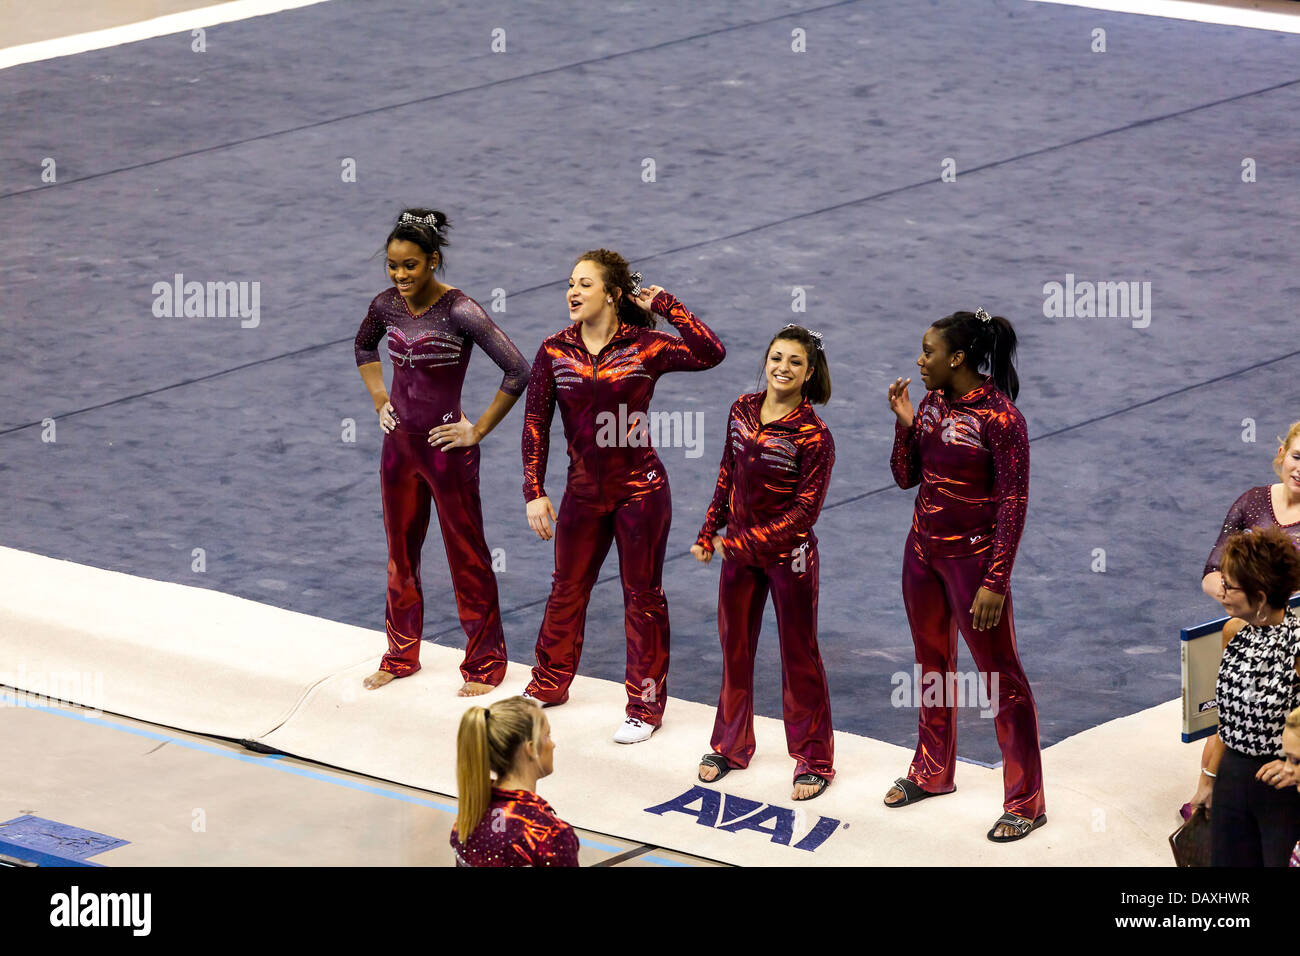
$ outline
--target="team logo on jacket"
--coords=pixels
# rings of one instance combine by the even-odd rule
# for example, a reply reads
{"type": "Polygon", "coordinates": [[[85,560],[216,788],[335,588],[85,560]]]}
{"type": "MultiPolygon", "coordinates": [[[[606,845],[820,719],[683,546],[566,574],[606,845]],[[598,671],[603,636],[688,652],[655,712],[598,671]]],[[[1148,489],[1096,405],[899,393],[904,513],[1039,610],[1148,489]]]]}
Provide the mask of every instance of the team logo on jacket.
{"type": "Polygon", "coordinates": [[[644,369],[640,357],[640,347],[636,345],[632,345],[612,351],[604,360],[603,367],[606,371],[620,377],[639,377],[652,378],[644,369]]]}
{"type": "Polygon", "coordinates": [[[762,444],[763,450],[760,457],[785,470],[797,470],[797,449],[793,442],[780,438],[770,438],[762,444]]]}
{"type": "Polygon", "coordinates": [[[770,842],[813,853],[827,841],[842,824],[840,820],[822,816],[810,827],[803,818],[805,814],[788,808],[762,803],[700,786],[695,786],[679,797],[649,808],[644,811],[662,816],[668,813],[678,813],[694,818],[698,824],[726,832],[754,831],[769,837],[770,842]]]}
{"type": "Polygon", "coordinates": [[[980,424],[978,419],[966,413],[953,411],[940,422],[942,430],[941,439],[945,444],[976,448],[984,448],[980,438],[980,424]]]}
{"type": "Polygon", "coordinates": [[[553,373],[555,378],[556,389],[568,389],[582,382],[586,367],[576,359],[566,356],[554,356],[552,360],[553,373]]]}

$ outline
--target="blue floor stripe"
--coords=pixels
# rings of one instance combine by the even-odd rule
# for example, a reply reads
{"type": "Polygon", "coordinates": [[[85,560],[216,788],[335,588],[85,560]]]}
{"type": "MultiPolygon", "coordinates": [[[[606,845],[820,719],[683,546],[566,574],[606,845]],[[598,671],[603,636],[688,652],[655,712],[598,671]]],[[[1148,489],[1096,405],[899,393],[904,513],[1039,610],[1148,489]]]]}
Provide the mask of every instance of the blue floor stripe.
{"type": "MultiPolygon", "coordinates": [[[[270,755],[250,756],[140,728],[132,727],[101,718],[93,718],[74,711],[37,705],[28,705],[6,691],[0,697],[5,706],[19,706],[110,728],[154,740],[172,743],[182,747],[327,783],[411,804],[439,809],[454,814],[458,811],[456,806],[410,795],[355,781],[333,777],[295,765],[267,763],[268,758],[279,760],[286,755],[270,755]]],[[[582,845],[612,853],[620,853],[628,849],[579,836],[582,845]]],[[[663,866],[693,866],[693,864],[648,855],[641,858],[663,866]]]]}

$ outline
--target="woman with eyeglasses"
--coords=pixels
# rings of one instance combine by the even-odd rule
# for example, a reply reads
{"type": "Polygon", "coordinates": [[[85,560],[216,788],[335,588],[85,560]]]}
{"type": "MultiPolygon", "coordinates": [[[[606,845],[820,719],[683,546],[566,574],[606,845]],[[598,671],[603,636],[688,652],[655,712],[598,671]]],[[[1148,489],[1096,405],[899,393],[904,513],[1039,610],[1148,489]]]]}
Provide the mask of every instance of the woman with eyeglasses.
{"type": "Polygon", "coordinates": [[[1300,547],[1300,420],[1290,426],[1285,439],[1281,439],[1272,467],[1281,481],[1271,485],[1253,487],[1239,497],[1229,510],[1217,541],[1208,558],[1203,571],[1202,587],[1204,592],[1217,601],[1222,601],[1221,575],[1220,570],[1224,545],[1230,535],[1250,529],[1279,527],[1287,533],[1296,545],[1300,547]]]}
{"type": "Polygon", "coordinates": [[[1233,619],[1225,628],[1216,691],[1219,715],[1218,733],[1208,741],[1192,806],[1206,806],[1211,813],[1211,866],[1286,866],[1300,834],[1300,794],[1295,787],[1295,777],[1283,754],[1281,739],[1290,712],[1300,705],[1300,615],[1287,605],[1290,595],[1300,588],[1300,552],[1280,528],[1232,534],[1223,545],[1220,573],[1221,605],[1233,619]]]}

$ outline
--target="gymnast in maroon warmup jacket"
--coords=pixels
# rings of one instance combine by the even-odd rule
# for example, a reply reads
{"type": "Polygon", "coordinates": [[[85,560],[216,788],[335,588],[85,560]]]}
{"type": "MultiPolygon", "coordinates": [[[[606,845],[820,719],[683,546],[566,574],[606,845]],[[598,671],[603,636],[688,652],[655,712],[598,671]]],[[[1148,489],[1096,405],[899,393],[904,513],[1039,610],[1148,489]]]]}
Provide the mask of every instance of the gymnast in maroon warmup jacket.
{"type": "Polygon", "coordinates": [[[578,668],[591,590],[612,542],[617,544],[624,599],[627,646],[626,717],[613,739],[623,744],[644,741],[661,725],[667,694],[669,631],[667,603],[660,583],[671,516],[671,497],[665,469],[650,441],[645,418],[658,376],[675,371],[697,371],[715,367],[726,355],[719,338],[670,294],[655,286],[640,290],[621,255],[601,248],[582,255],[572,271],[567,294],[570,324],[541,343],[529,381],[522,446],[526,510],[530,527],[544,540],[552,538],[551,521],[555,522],[555,565],[553,585],[536,642],[537,662],[525,695],[549,705],[564,703],[578,668]],[[551,422],[558,404],[570,457],[566,488],[557,517],[544,488],[551,422]],[[678,336],[653,330],[655,315],[665,318],[677,329],[678,336]]]}
{"type": "Polygon", "coordinates": [[[385,620],[388,648],[378,671],[364,681],[372,689],[418,671],[424,606],[420,575],[421,551],[429,522],[431,500],[436,509],[451,575],[459,617],[467,638],[460,696],[484,694],[504,678],[507,663],[496,581],[485,539],[479,490],[479,443],[508,412],[526,387],[530,365],[511,341],[469,296],[435,279],[448,227],[445,215],[435,210],[411,209],[402,214],[386,242],[387,268],[395,286],[375,296],[354,341],[355,359],[385,431],[380,461],[381,495],[389,558],[385,620]],[[464,416],[459,400],[472,348],[476,342],[505,373],[498,394],[475,424],[464,416]],[[377,346],[386,333],[393,366],[392,401],[386,391],[377,346]]]}
{"type": "Polygon", "coordinates": [[[732,405],[715,493],[691,554],[705,563],[718,551],[723,557],[718,596],[718,625],[723,654],[723,679],[711,742],[713,752],[700,759],[699,779],[707,783],[748,765],[756,747],[753,729],[753,668],[767,594],[771,593],[776,614],[782,664],[783,714],[789,755],[796,761],[793,800],[816,798],[833,779],[833,733],[827,680],[817,645],[819,558],[814,527],[826,494],[835,457],[833,436],[811,405],[830,400],[831,383],[821,335],[790,324],[772,337],[765,358],[766,390],[740,396],[732,405]]]}
{"type": "MultiPolygon", "coordinates": [[[[934,323],[925,334],[918,363],[927,393],[914,412],[902,378],[889,387],[889,405],[897,417],[891,470],[901,489],[920,485],[904,554],[902,592],[923,681],[954,687],[957,630],[963,634],[984,684],[998,676],[995,728],[1004,763],[1004,813],[986,835],[995,842],[1019,840],[1046,822],[1036,706],[1017,652],[1009,581],[1025,518],[1028,498],[1029,450],[1024,418],[1012,403],[1019,390],[1013,363],[1016,340],[1010,321],[981,311],[957,312],[934,323]],[[992,374],[980,372],[987,362],[992,374]]],[[[898,779],[885,796],[886,806],[898,807],[954,790],[956,709],[953,699],[936,706],[923,694],[920,708],[918,745],[907,776],[898,779]]]]}

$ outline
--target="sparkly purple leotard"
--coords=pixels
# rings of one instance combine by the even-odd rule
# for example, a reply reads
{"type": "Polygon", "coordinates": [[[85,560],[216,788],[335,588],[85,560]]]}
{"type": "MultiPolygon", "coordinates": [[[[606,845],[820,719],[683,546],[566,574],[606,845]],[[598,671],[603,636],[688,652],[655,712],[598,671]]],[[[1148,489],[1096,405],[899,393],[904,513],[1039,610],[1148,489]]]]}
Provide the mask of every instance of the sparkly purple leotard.
{"type": "Polygon", "coordinates": [[[1232,534],[1248,530],[1280,527],[1300,548],[1300,521],[1282,526],[1278,521],[1272,504],[1271,487],[1266,485],[1252,488],[1240,496],[1234,503],[1226,516],[1219,536],[1208,558],[1203,571],[1203,576],[1221,570],[1222,554],[1227,540],[1232,534]]]}
{"type": "Polygon", "coordinates": [[[450,289],[419,316],[413,316],[399,292],[391,287],[375,297],[354,341],[356,365],[381,361],[376,347],[385,333],[389,337],[388,348],[394,371],[390,399],[401,430],[426,432],[438,425],[458,421],[461,416],[460,396],[473,344],[477,343],[505,373],[500,388],[509,395],[521,395],[528,385],[530,365],[517,348],[476,302],[458,289],[450,289]]]}
{"type": "Polygon", "coordinates": [[[421,552],[433,504],[449,562],[459,618],[467,636],[466,656],[460,670],[465,680],[495,686],[505,677],[506,653],[491,558],[484,535],[479,487],[480,445],[444,449],[430,445],[427,434],[434,426],[461,421],[460,394],[473,344],[478,343],[505,373],[500,390],[512,395],[520,395],[529,381],[530,364],[476,302],[457,289],[450,289],[418,316],[413,316],[399,292],[393,287],[374,297],[353,343],[357,366],[379,361],[378,342],[387,333],[394,370],[390,400],[399,425],[384,437],[380,464],[381,494],[389,557],[385,623],[389,649],[379,668],[401,678],[418,670],[424,606],[420,574],[421,552]]]}

